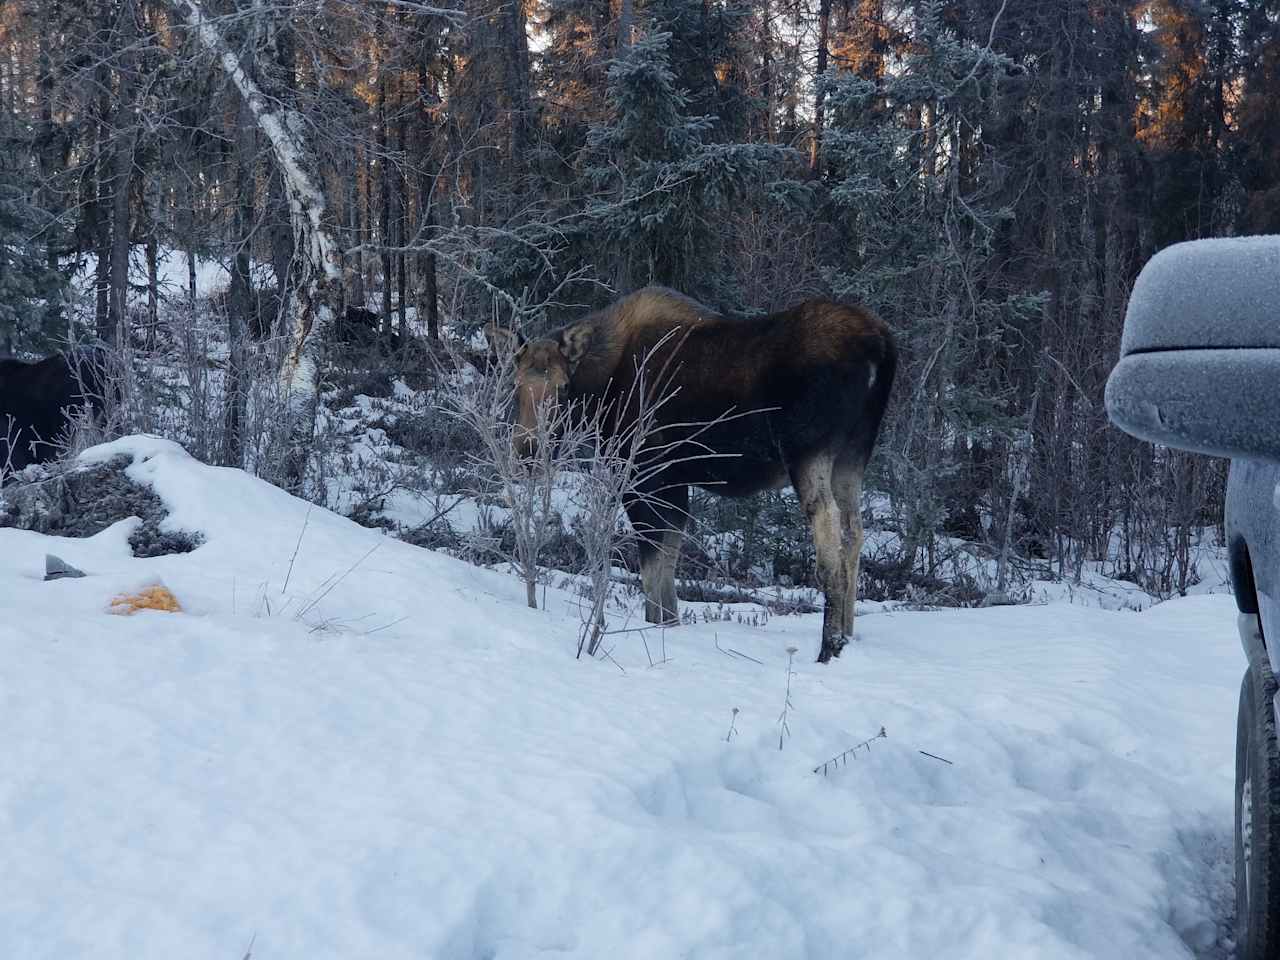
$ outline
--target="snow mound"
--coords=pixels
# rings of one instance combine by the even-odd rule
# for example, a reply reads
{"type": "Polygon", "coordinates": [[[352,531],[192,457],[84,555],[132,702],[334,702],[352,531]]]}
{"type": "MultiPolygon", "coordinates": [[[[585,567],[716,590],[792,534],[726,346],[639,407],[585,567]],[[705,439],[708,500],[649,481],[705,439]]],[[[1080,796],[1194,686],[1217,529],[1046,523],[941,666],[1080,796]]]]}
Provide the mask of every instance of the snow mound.
{"type": "Polygon", "coordinates": [[[574,661],[577,600],[551,589],[546,611],[524,609],[518,581],[404,544],[296,499],[239,471],[204,466],[170,442],[134,437],[88,451],[86,459],[130,456],[129,475],[158,493],[174,526],[205,535],[192,553],[143,559],[128,555],[128,520],[84,541],[0,529],[0,721],[7,747],[0,773],[0,927],[9,956],[171,958],[281,957],[404,958],[926,957],[1157,958],[1228,955],[1234,702],[1242,667],[1229,597],[1188,597],[1140,614],[1056,605],[862,616],[858,640],[830,667],[814,665],[821,616],[773,617],[764,628],[718,621],[652,634],[617,633],[610,660],[574,661]],[[108,616],[109,599],[163,581],[185,612],[108,616]],[[824,777],[813,768],[885,727],[887,735],[824,777]],[[41,582],[47,552],[86,571],[86,578],[41,582]],[[787,736],[778,747],[789,646],[797,646],[787,736]]]}

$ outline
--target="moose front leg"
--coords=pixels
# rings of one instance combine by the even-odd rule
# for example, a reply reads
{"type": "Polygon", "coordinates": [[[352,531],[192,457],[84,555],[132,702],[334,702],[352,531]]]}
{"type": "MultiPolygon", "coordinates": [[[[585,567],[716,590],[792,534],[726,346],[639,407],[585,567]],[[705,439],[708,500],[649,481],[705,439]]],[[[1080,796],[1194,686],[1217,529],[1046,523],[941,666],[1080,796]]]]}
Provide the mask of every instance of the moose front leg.
{"type": "Polygon", "coordinates": [[[679,487],[663,492],[662,500],[650,495],[628,505],[628,513],[638,538],[642,588],[645,596],[645,622],[657,625],[675,625],[679,623],[675,576],[688,509],[688,487],[679,487]]]}
{"type": "Polygon", "coordinates": [[[675,581],[675,573],[683,533],[678,530],[667,530],[648,542],[641,542],[641,573],[642,585],[645,596],[645,618],[648,623],[660,625],[674,625],[679,623],[678,608],[675,581]]]}

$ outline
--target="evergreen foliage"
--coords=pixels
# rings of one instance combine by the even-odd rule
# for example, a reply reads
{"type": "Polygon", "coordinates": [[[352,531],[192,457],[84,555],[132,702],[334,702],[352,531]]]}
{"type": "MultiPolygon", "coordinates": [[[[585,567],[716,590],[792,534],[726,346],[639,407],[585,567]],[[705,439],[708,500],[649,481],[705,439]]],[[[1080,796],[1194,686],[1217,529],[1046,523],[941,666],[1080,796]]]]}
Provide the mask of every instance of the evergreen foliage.
{"type": "Polygon", "coordinates": [[[25,353],[43,354],[55,348],[65,333],[63,326],[63,301],[66,284],[66,273],[55,256],[51,265],[48,248],[57,233],[53,215],[38,203],[38,184],[29,167],[30,154],[20,149],[20,141],[10,137],[7,143],[0,143],[0,349],[4,354],[25,353]]]}

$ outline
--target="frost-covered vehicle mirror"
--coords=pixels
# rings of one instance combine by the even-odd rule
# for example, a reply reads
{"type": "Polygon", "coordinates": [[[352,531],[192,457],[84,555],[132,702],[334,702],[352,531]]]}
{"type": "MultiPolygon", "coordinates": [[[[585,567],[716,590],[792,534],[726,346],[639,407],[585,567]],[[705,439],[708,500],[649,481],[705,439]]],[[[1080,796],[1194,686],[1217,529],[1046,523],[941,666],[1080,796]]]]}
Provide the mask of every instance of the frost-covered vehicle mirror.
{"type": "Polygon", "coordinates": [[[1280,235],[1187,242],[1160,251],[1142,270],[1131,294],[1118,362],[1107,383],[1106,404],[1112,422],[1134,436],[1176,448],[1232,458],[1224,515],[1239,633],[1248,663],[1242,680],[1237,717],[1234,822],[1237,956],[1242,960],[1270,960],[1280,956],[1280,750],[1276,741],[1280,660],[1280,580],[1280,235]]]}
{"type": "Polygon", "coordinates": [[[1106,406],[1112,422],[1131,435],[1180,449],[1230,457],[1240,456],[1280,460],[1280,235],[1194,241],[1173,245],[1156,254],[1141,271],[1131,295],[1121,345],[1121,356],[1106,385],[1106,406]]]}

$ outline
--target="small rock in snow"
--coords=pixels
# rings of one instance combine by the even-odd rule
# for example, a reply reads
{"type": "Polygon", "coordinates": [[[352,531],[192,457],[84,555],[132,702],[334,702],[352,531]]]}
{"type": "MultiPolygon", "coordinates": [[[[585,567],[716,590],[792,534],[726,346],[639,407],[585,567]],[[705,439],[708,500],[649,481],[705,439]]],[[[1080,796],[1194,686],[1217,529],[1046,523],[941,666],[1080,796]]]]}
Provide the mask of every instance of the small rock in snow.
{"type": "Polygon", "coordinates": [[[43,580],[48,581],[66,578],[78,578],[86,576],[84,572],[64,561],[55,555],[46,554],[46,572],[43,580]]]}

